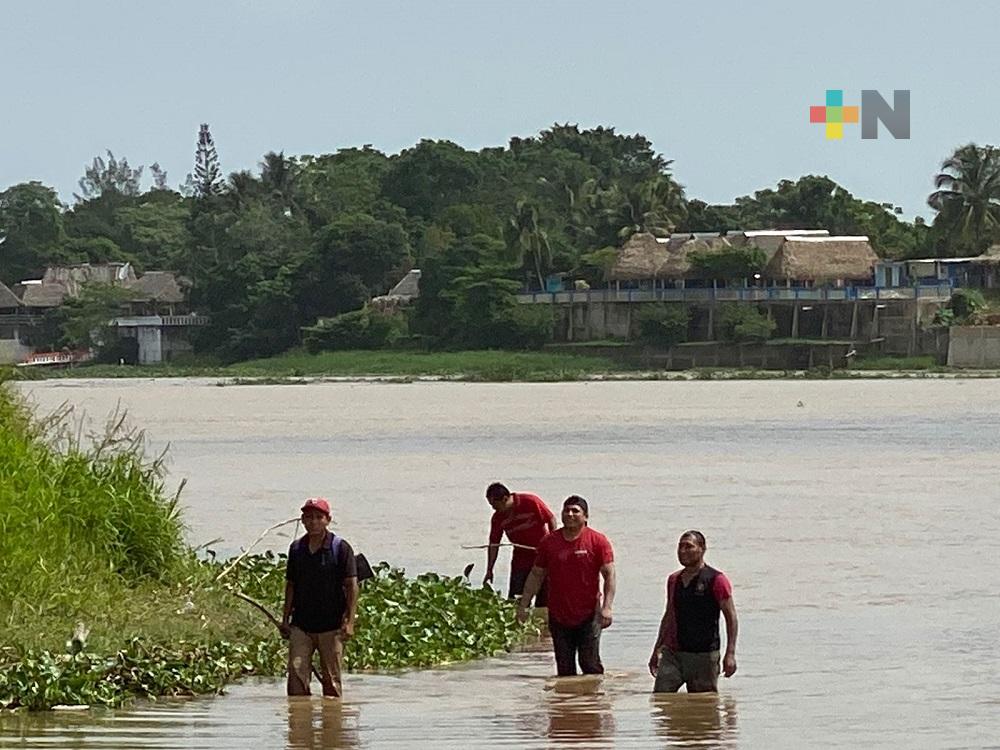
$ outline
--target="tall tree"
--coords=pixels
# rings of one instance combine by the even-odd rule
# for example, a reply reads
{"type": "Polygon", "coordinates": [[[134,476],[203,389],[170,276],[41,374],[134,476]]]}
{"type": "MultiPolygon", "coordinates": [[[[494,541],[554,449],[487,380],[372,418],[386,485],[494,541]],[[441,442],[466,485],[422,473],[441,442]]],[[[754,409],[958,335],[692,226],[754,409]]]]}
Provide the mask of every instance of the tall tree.
{"type": "Polygon", "coordinates": [[[91,165],[85,169],[84,175],[78,182],[81,192],[74,195],[75,199],[81,202],[101,197],[110,193],[128,197],[134,197],[140,195],[140,183],[143,167],[131,168],[126,158],[116,159],[112,151],[106,150],[107,160],[99,156],[95,157],[91,165]]]}
{"type": "Polygon", "coordinates": [[[934,228],[939,236],[951,236],[951,254],[961,251],[979,254],[1000,237],[1000,149],[990,145],[980,147],[974,144],[969,144],[958,149],[942,164],[942,170],[934,179],[936,190],[928,197],[928,205],[939,212],[934,222],[934,228]]]}
{"type": "Polygon", "coordinates": [[[54,260],[65,237],[61,209],[55,190],[37,182],[30,182],[15,185],[0,193],[0,280],[10,284],[40,275],[47,263],[54,260]]]}
{"type": "Polygon", "coordinates": [[[476,153],[465,149],[449,141],[434,141],[425,139],[412,148],[403,151],[390,159],[389,167],[383,179],[383,189],[385,196],[412,215],[426,219],[433,219],[438,213],[451,204],[468,201],[469,195],[479,184],[480,172],[476,153]]]}
{"type": "Polygon", "coordinates": [[[297,180],[297,166],[294,160],[286,158],[283,152],[276,153],[272,151],[265,154],[263,160],[260,164],[261,172],[260,181],[266,193],[276,203],[283,212],[292,213],[293,207],[297,208],[296,184],[297,180]]]}
{"type": "Polygon", "coordinates": [[[153,190],[169,190],[167,183],[167,172],[161,168],[157,161],[150,166],[150,170],[153,180],[153,190]]]}
{"type": "Polygon", "coordinates": [[[195,197],[204,198],[221,194],[223,187],[223,175],[213,138],[210,132],[208,124],[201,124],[200,127],[195,157],[195,164],[192,182],[195,197]]]}
{"type": "Polygon", "coordinates": [[[517,203],[515,213],[509,218],[505,233],[505,239],[513,261],[519,265],[526,265],[529,259],[534,267],[536,278],[541,289],[545,288],[543,270],[547,270],[552,258],[552,251],[548,236],[539,224],[537,209],[527,201],[522,200],[517,203]]]}

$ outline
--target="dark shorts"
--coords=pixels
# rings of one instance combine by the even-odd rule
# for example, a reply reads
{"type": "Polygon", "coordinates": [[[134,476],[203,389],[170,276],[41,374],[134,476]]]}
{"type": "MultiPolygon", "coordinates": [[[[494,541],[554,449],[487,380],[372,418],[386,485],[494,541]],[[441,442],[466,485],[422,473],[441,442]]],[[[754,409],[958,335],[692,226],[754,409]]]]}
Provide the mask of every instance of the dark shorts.
{"type": "MultiPolygon", "coordinates": [[[[530,573],[530,569],[520,570],[516,570],[512,569],[510,573],[509,590],[508,597],[511,599],[519,598],[523,592],[526,581],[530,573]]],[[[547,589],[548,581],[545,580],[535,597],[534,604],[535,607],[547,607],[547,589]]]]}
{"type": "Polygon", "coordinates": [[[600,638],[602,629],[596,613],[593,618],[575,626],[569,627],[561,625],[549,618],[549,627],[552,638],[558,676],[571,676],[577,674],[576,663],[578,658],[582,674],[603,674],[604,670],[599,653],[600,638]]]}
{"type": "Polygon", "coordinates": [[[718,685],[720,652],[716,651],[702,653],[688,652],[673,652],[665,647],[661,652],[653,692],[677,692],[681,686],[686,684],[688,693],[703,692],[717,692],[718,685]]]}

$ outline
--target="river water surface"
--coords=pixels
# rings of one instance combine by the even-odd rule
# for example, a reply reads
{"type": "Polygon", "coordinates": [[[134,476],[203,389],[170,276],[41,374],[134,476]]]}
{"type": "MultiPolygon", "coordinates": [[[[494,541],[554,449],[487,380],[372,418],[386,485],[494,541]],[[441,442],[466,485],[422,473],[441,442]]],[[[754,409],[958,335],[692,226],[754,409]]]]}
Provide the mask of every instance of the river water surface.
{"type": "MultiPolygon", "coordinates": [[[[336,384],[218,387],[210,380],[46,381],[21,387],[46,412],[68,401],[99,421],[120,403],[157,449],[168,445],[171,480],[189,479],[183,496],[192,544],[220,537],[219,554],[233,554],[273,523],[294,516],[304,496],[329,496],[338,530],[372,560],[385,559],[414,573],[431,570],[457,575],[471,561],[480,581],[486,553],[460,547],[485,542],[489,512],[482,491],[494,478],[543,496],[555,509],[568,493],[590,500],[591,526],[608,534],[615,547],[619,582],[614,625],[603,635],[602,650],[608,674],[602,683],[554,680],[550,653],[520,653],[452,668],[385,676],[348,676],[345,704],[284,697],[281,682],[257,681],[236,685],[223,697],[160,702],[114,712],[0,717],[0,747],[99,748],[543,748],[1000,747],[1000,386],[989,380],[578,383],[566,384],[336,384]],[[741,624],[737,673],[715,697],[678,695],[654,699],[645,666],[662,612],[664,579],[677,565],[673,550],[681,530],[700,528],[709,539],[708,561],[731,577],[741,624]]],[[[270,548],[284,549],[290,538],[275,535],[270,548]]]]}

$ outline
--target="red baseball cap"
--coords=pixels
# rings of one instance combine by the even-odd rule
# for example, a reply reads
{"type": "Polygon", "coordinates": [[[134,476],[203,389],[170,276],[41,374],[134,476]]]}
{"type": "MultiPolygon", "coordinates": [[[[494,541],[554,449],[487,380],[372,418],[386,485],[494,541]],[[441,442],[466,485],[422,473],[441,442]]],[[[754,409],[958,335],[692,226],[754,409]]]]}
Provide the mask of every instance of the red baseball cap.
{"type": "Polygon", "coordinates": [[[324,513],[327,517],[331,517],[330,505],[326,498],[319,497],[312,498],[308,498],[300,509],[303,513],[309,510],[316,510],[324,513]]]}

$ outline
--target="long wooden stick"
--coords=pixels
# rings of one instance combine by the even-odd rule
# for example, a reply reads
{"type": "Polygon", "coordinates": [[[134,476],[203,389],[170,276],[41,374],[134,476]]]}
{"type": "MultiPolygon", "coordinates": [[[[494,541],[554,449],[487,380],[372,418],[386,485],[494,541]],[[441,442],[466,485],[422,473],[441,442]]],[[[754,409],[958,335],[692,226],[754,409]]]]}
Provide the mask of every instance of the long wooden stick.
{"type": "MultiPolygon", "coordinates": [[[[264,605],[252,598],[242,592],[231,589],[227,589],[235,596],[250,604],[263,613],[272,624],[280,630],[281,623],[264,605]]],[[[311,663],[312,672],[322,684],[322,678],[314,663],[311,663]]]]}
{"type": "Polygon", "coordinates": [[[231,589],[227,589],[235,596],[252,605],[265,615],[270,622],[277,628],[280,628],[281,623],[264,605],[242,592],[231,589]]]}
{"type": "Polygon", "coordinates": [[[533,551],[537,551],[537,547],[514,543],[500,543],[496,544],[476,545],[462,545],[462,549],[470,550],[473,549],[487,549],[493,547],[511,547],[525,549],[533,551]]]}
{"type": "Polygon", "coordinates": [[[283,526],[297,522],[301,519],[297,517],[275,524],[264,531],[248,546],[244,552],[240,555],[231,563],[216,577],[215,581],[218,582],[240,563],[249,554],[252,549],[272,531],[283,526]]]}

